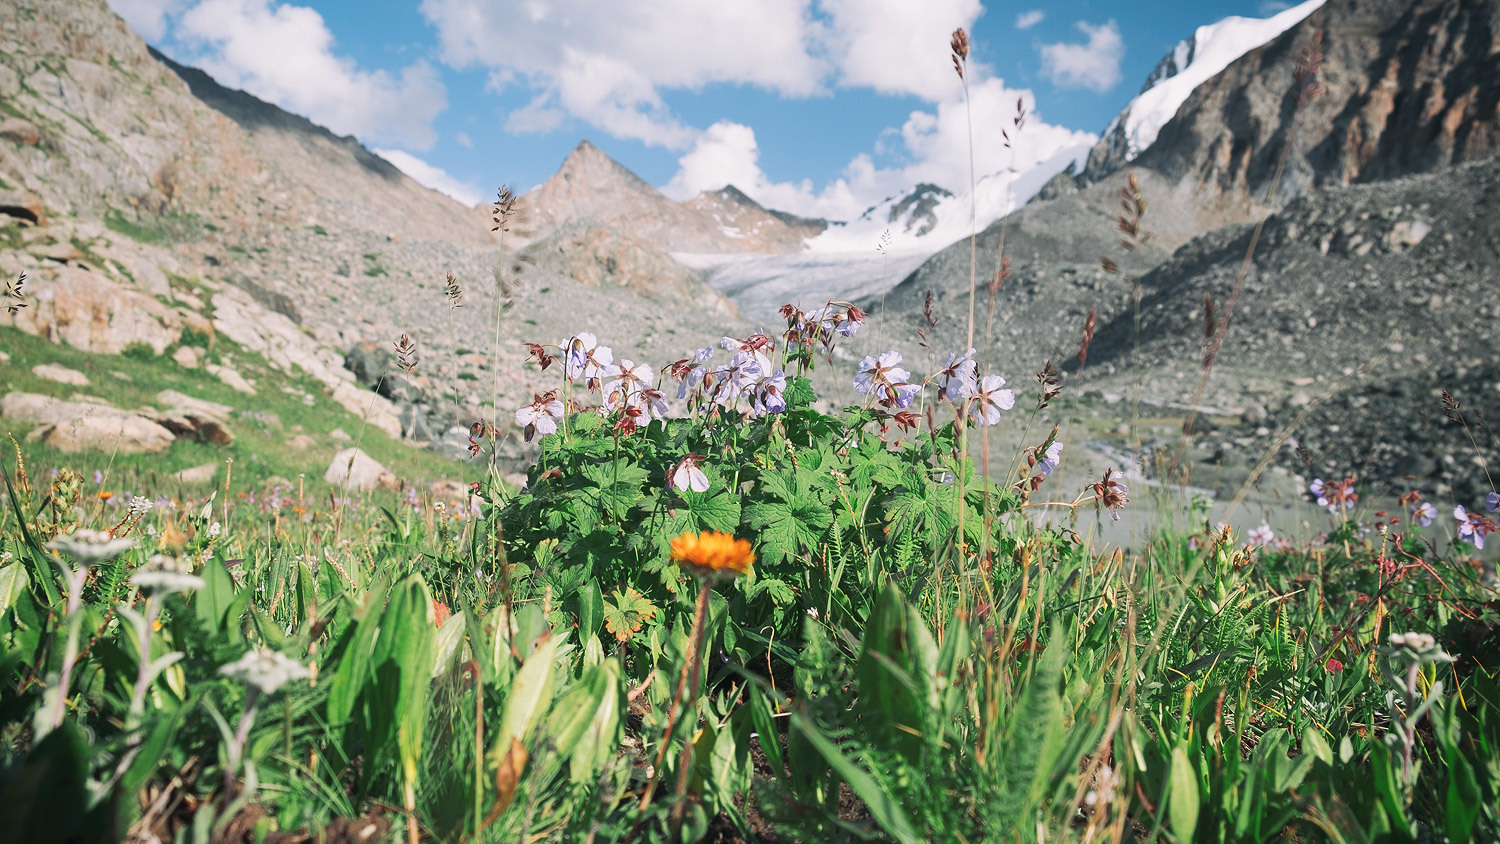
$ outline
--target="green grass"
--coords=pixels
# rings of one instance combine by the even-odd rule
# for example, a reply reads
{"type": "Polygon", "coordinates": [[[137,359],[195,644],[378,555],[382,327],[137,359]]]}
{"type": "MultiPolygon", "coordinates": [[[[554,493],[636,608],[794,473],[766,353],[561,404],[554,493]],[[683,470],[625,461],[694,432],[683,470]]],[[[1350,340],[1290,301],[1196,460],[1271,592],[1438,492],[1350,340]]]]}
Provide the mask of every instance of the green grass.
{"type": "Polygon", "coordinates": [[[208,226],[195,214],[180,215],[176,214],[149,216],[136,220],[119,209],[111,208],[105,212],[104,223],[110,230],[142,243],[153,245],[167,245],[197,241],[208,226]]]}
{"type": "Polygon", "coordinates": [[[257,383],[258,395],[250,396],[236,392],[202,369],[188,370],[142,346],[118,356],[89,354],[7,327],[0,327],[0,345],[12,356],[0,380],[0,389],[68,397],[75,393],[96,396],[124,409],[154,406],[156,393],[167,389],[276,418],[277,422],[263,428],[236,415],[229,422],[237,440],[227,448],[180,441],[161,455],[67,455],[33,442],[23,442],[27,429],[0,418],[0,434],[9,433],[21,441],[29,462],[42,467],[78,466],[87,462],[89,470],[111,466],[120,478],[164,478],[180,470],[207,463],[234,459],[235,475],[251,482],[277,476],[294,479],[301,473],[319,482],[334,454],[349,444],[331,440],[326,435],[336,428],[360,439],[359,447],[401,477],[416,480],[464,480],[468,471],[464,466],[386,436],[323,395],[322,385],[307,376],[283,374],[221,337],[210,341],[200,335],[185,336],[184,344],[212,347],[212,358],[232,358],[238,372],[257,383]],[[82,372],[92,381],[89,387],[75,388],[36,377],[30,369],[39,363],[56,363],[82,372]],[[300,432],[316,438],[317,443],[303,452],[288,444],[300,432]],[[317,397],[310,407],[301,400],[303,393],[317,397]]]}

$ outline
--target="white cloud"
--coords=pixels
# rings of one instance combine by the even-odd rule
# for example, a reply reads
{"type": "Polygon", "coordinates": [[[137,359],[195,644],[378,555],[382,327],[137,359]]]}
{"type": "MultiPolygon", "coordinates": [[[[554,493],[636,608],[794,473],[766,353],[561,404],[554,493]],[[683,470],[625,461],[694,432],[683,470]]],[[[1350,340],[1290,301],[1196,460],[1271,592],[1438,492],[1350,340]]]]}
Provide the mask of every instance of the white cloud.
{"type": "MultiPolygon", "coordinates": [[[[948,46],[952,31],[958,27],[971,28],[983,11],[979,0],[823,0],[820,7],[829,17],[825,40],[826,50],[839,69],[838,83],[845,87],[868,87],[885,94],[916,95],[930,102],[951,97],[960,84],[953,70],[948,46]]],[[[971,53],[971,74],[976,70],[971,53]]]]}
{"type": "Polygon", "coordinates": [[[696,90],[713,83],[750,84],[792,97],[820,93],[829,67],[815,46],[821,26],[813,20],[808,0],[661,0],[647,4],[598,0],[423,0],[420,9],[437,31],[445,61],[458,68],[480,65],[491,70],[491,90],[522,81],[537,94],[530,103],[510,116],[507,126],[514,131],[548,131],[569,118],[584,120],[616,136],[673,148],[685,148],[698,133],[682,125],[663,103],[659,91],[670,89],[696,90]]]}
{"type": "Polygon", "coordinates": [[[1259,14],[1263,16],[1272,16],[1292,7],[1292,3],[1285,0],[1265,0],[1260,5],[1258,9],[1259,14]]]}
{"type": "Polygon", "coordinates": [[[1086,43],[1057,43],[1042,45],[1042,72],[1052,83],[1065,88],[1082,88],[1102,93],[1114,87],[1121,79],[1120,63],[1126,51],[1117,26],[1113,20],[1097,27],[1081,21],[1075,25],[1089,38],[1086,43]]]}
{"type": "Polygon", "coordinates": [[[1042,10],[1037,9],[1023,12],[1018,15],[1015,22],[1015,28],[1021,30],[1026,30],[1040,23],[1044,19],[1045,15],[1042,10]]]}
{"type": "Polygon", "coordinates": [[[342,134],[352,134],[371,142],[397,143],[417,149],[428,149],[436,139],[431,123],[447,106],[446,90],[435,69],[422,60],[411,64],[395,76],[383,70],[363,71],[352,60],[335,54],[332,35],[317,10],[269,0],[203,0],[177,17],[172,35],[191,53],[182,58],[201,67],[224,85],[238,87],[342,134]]]}
{"type": "Polygon", "coordinates": [[[109,7],[119,15],[145,40],[152,42],[160,41],[166,33],[168,25],[168,16],[179,10],[187,0],[109,0],[109,7]]]}
{"type": "Polygon", "coordinates": [[[432,165],[423,160],[403,151],[395,149],[374,149],[373,152],[390,162],[408,176],[420,184],[444,194],[471,208],[481,202],[483,195],[479,188],[455,178],[442,169],[432,165]]]}
{"type": "MultiPolygon", "coordinates": [[[[776,182],[758,166],[759,150],[753,128],[723,120],[706,129],[679,160],[679,171],[662,191],[679,200],[732,183],[765,206],[804,215],[848,221],[895,193],[909,189],[916,182],[931,182],[959,194],[969,187],[969,132],[961,93],[937,105],[933,111],[914,110],[894,135],[908,164],[878,168],[868,154],[855,155],[838,176],[818,188],[810,180],[776,182]]],[[[970,94],[974,125],[975,177],[981,179],[996,173],[1006,180],[1012,167],[1018,174],[1055,159],[1060,151],[1086,149],[1097,139],[1094,134],[1047,124],[1039,118],[1031,91],[1010,89],[998,78],[984,78],[971,81],[970,94]],[[1029,114],[1019,133],[1015,128],[1018,100],[1029,114]],[[1014,151],[1004,146],[1000,134],[1003,129],[1012,135],[1014,151]]]]}
{"type": "Polygon", "coordinates": [[[473,142],[467,132],[459,131],[455,137],[455,141],[460,145],[467,149],[473,149],[473,142]]]}

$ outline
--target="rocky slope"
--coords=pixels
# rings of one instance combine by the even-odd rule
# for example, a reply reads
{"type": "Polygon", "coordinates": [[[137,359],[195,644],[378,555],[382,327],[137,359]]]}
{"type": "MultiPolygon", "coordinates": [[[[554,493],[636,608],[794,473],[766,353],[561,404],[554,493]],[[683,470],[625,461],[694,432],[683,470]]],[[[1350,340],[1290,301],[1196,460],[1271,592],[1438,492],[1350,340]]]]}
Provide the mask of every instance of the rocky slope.
{"type": "MultiPolygon", "coordinates": [[[[997,291],[989,354],[993,369],[1015,382],[1051,359],[1069,368],[1072,394],[1104,399],[1093,412],[1107,431],[1133,412],[1123,397],[1140,394],[1148,416],[1165,419],[1165,442],[1174,442],[1176,421],[1193,397],[1203,348],[1205,294],[1223,311],[1283,148],[1291,137],[1285,174],[1202,405],[1245,423],[1202,436],[1200,458],[1246,471],[1284,428],[1291,432],[1274,459],[1284,472],[1304,472],[1292,448],[1305,443],[1321,461],[1317,474],[1354,473],[1383,490],[1417,481],[1470,500],[1477,487],[1474,449],[1442,415],[1434,392],[1470,390],[1469,406],[1488,408],[1496,385],[1485,363],[1496,341],[1494,277],[1500,265],[1500,161],[1494,157],[1500,119],[1500,3],[1423,0],[1405,2],[1330,0],[1279,37],[1247,53],[1193,91],[1149,147],[1129,162],[1098,157],[1085,179],[1061,178],[1039,198],[981,234],[978,244],[978,343],[987,337],[985,283],[993,276],[1002,228],[1013,274],[997,291]],[[1137,257],[1122,251],[1114,223],[1121,188],[1133,174],[1149,204],[1142,227],[1154,237],[1137,257]],[[1298,115],[1293,90],[1297,57],[1322,31],[1321,95],[1298,115]],[[1086,314],[1097,307],[1098,330],[1082,372],[1076,360],[1086,314]],[[1141,279],[1140,357],[1136,359],[1133,298],[1127,276],[1141,279]],[[1123,277],[1101,272],[1101,255],[1120,263],[1123,277]],[[1296,427],[1303,411],[1326,396],[1329,403],[1296,427]]],[[[884,298],[899,346],[923,327],[939,354],[963,346],[968,311],[969,244],[962,241],[932,257],[884,298]],[[939,324],[927,330],[923,310],[930,290],[939,324]]]]}
{"type": "MultiPolygon", "coordinates": [[[[1098,305],[1101,325],[1122,317],[1130,300],[1127,285],[1097,277],[1100,256],[1115,258],[1133,276],[1143,275],[1172,252],[1201,236],[1212,239],[1191,248],[1210,249],[1220,227],[1246,223],[1264,216],[1260,203],[1295,120],[1286,173],[1272,206],[1328,187],[1440,170],[1458,162],[1491,156],[1500,137],[1500,3],[1456,0],[1354,2],[1331,0],[1269,43],[1249,51],[1193,91],[1147,149],[1120,172],[1103,162],[1082,179],[1051,185],[1045,196],[988,228],[980,237],[978,275],[982,282],[994,273],[1000,230],[1008,226],[1015,279],[1000,291],[996,312],[1018,320],[1014,336],[997,331],[996,355],[1028,358],[1065,357],[1087,310],[1098,305]],[[1134,174],[1149,204],[1144,224],[1155,245],[1127,262],[1112,231],[1119,189],[1134,174]],[[1321,30],[1323,55],[1318,80],[1324,91],[1299,115],[1293,90],[1297,58],[1321,30]],[[1076,325],[1058,335],[1058,323],[1072,320],[1076,325]],[[1032,267],[1032,252],[1042,260],[1032,267]]],[[[969,244],[961,241],[934,256],[893,291],[887,302],[898,318],[916,325],[927,289],[940,301],[968,298],[969,244]]],[[[1300,284],[1284,294],[1293,297],[1313,292],[1300,284]]],[[[1202,309],[1201,298],[1185,307],[1202,309]]]]}
{"type": "MultiPolygon", "coordinates": [[[[0,272],[12,278],[27,272],[27,306],[14,315],[0,310],[1,324],[104,355],[145,347],[183,366],[202,365],[183,349],[203,342],[227,344],[285,371],[310,375],[331,398],[379,431],[452,451],[443,436],[480,416],[503,418],[545,383],[523,361],[522,339],[554,343],[573,331],[590,329],[636,355],[666,361],[740,326],[727,315],[708,326],[695,308],[664,307],[651,297],[664,295],[723,314],[723,298],[680,270],[660,287],[651,268],[665,257],[656,245],[637,254],[647,271],[616,255],[614,270],[634,274],[632,284],[604,283],[571,265],[535,266],[501,254],[485,217],[419,185],[361,146],[153,54],[101,0],[25,0],[0,6],[0,272]],[[369,343],[385,349],[403,333],[416,340],[421,364],[405,389],[370,390],[386,372],[361,382],[346,364],[346,354],[369,343]],[[453,272],[463,292],[461,308],[444,297],[444,277],[453,272]]],[[[256,389],[229,366],[218,377],[256,389]]],[[[691,212],[663,199],[678,215],[691,212]]]]}

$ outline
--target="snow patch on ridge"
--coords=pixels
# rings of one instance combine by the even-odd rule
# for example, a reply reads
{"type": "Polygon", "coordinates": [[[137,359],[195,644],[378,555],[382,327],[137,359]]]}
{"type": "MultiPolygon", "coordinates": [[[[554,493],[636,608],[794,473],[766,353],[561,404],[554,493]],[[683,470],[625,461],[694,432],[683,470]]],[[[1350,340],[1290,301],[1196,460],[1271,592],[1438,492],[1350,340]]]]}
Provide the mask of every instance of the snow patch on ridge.
{"type": "Polygon", "coordinates": [[[1128,145],[1126,160],[1133,160],[1155,141],[1162,127],[1174,117],[1181,106],[1197,87],[1219,73],[1240,57],[1274,39],[1321,7],[1326,0],[1307,0],[1269,18],[1259,19],[1234,16],[1198,28],[1190,39],[1178,43],[1171,56],[1172,63],[1163,62],[1167,72],[1148,80],[1147,88],[1130,102],[1105,132],[1105,137],[1112,138],[1123,120],[1125,138],[1128,145]]]}

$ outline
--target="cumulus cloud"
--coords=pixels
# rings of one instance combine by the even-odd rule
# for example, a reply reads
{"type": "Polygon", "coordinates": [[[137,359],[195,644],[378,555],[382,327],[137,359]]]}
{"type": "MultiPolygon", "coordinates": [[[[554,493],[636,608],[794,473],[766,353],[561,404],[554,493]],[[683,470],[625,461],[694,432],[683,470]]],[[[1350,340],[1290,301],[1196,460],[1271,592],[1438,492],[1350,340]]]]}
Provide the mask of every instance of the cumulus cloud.
{"type": "Polygon", "coordinates": [[[594,0],[423,0],[421,11],[437,31],[445,62],[459,68],[479,66],[491,69],[491,90],[523,81],[537,95],[508,119],[512,131],[548,131],[570,118],[583,120],[619,137],[671,148],[686,148],[698,133],[682,125],[662,101],[660,91],[672,89],[698,90],[714,82],[751,85],[789,96],[807,96],[821,92],[828,65],[815,46],[822,26],[813,20],[808,0],[664,0],[648,3],[619,3],[594,0]]]}
{"type": "Polygon", "coordinates": [[[169,15],[180,10],[187,0],[109,0],[109,7],[119,15],[145,40],[152,42],[160,41],[167,32],[169,15]]]}
{"type": "Polygon", "coordinates": [[[1015,22],[1015,27],[1020,30],[1026,30],[1040,23],[1044,19],[1045,15],[1042,10],[1037,9],[1023,12],[1018,15],[1015,22]]]}
{"type": "Polygon", "coordinates": [[[905,0],[821,0],[821,9],[829,18],[822,34],[828,55],[836,65],[839,85],[846,87],[868,87],[885,94],[914,95],[933,102],[949,97],[960,83],[954,74],[947,45],[954,27],[971,28],[983,11],[979,0],[925,0],[916,3],[905,0]]]}
{"type": "Polygon", "coordinates": [[[480,204],[484,194],[478,187],[462,181],[452,176],[445,171],[413,155],[398,149],[382,149],[376,148],[374,152],[394,165],[404,173],[420,184],[444,194],[470,207],[480,204]]]}
{"type": "MultiPolygon", "coordinates": [[[[839,175],[819,187],[808,180],[777,182],[759,167],[759,150],[753,128],[729,121],[720,121],[702,133],[689,151],[679,159],[679,171],[662,191],[679,200],[732,183],[765,206],[804,215],[849,221],[889,196],[926,181],[959,193],[968,187],[969,134],[962,97],[951,97],[931,110],[916,110],[894,133],[906,164],[880,168],[867,153],[854,156],[839,175]]],[[[1039,117],[1032,92],[1008,88],[999,78],[973,80],[970,87],[974,124],[975,175],[980,179],[997,174],[1005,178],[1055,160],[1060,151],[1085,149],[1097,139],[1093,134],[1048,124],[1039,117]],[[1014,125],[1018,103],[1029,113],[1024,128],[1016,133],[1014,125]],[[1014,151],[999,142],[1001,129],[1011,132],[1014,151]]]]}
{"type": "Polygon", "coordinates": [[[1081,21],[1076,24],[1077,28],[1087,36],[1087,43],[1060,43],[1042,45],[1042,72],[1052,83],[1065,88],[1081,88],[1102,93],[1117,85],[1121,78],[1120,64],[1125,52],[1123,41],[1115,22],[1111,20],[1099,27],[1081,21]]]}
{"type": "MultiPolygon", "coordinates": [[[[342,134],[353,134],[367,141],[393,143],[417,149],[429,149],[435,140],[431,122],[447,107],[447,94],[435,68],[421,60],[393,75],[383,70],[361,70],[354,61],[334,53],[334,40],[321,15],[311,8],[264,0],[202,0],[177,16],[171,30],[183,59],[204,69],[223,85],[240,88],[342,134]]],[[[149,0],[124,0],[145,3],[149,0]]]]}

